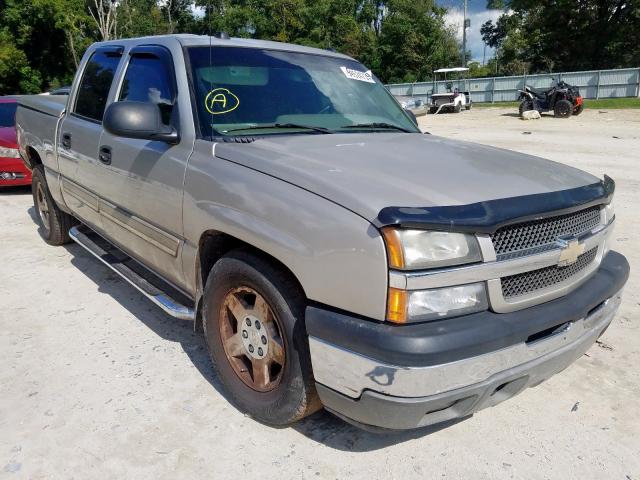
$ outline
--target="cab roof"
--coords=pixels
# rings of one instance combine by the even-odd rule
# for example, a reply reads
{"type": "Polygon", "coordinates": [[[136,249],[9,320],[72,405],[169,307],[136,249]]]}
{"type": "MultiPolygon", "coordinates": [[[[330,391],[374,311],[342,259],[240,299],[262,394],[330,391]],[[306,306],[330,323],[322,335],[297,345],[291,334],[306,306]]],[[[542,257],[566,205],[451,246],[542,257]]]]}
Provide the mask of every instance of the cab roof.
{"type": "Polygon", "coordinates": [[[173,34],[171,35],[163,35],[123,39],[112,40],[95,44],[94,46],[109,45],[115,45],[130,46],[152,42],[160,45],[178,41],[183,46],[187,47],[196,46],[222,46],[277,50],[326,56],[354,60],[350,57],[334,51],[293,44],[272,41],[233,37],[229,38],[219,38],[214,36],[187,34],[173,34]]]}

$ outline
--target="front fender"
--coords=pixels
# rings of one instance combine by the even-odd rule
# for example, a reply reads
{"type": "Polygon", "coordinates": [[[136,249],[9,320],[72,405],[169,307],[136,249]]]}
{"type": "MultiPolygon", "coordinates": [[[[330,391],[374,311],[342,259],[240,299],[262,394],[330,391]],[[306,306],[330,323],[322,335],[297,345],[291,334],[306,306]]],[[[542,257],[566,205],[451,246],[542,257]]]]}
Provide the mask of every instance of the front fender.
{"type": "Polygon", "coordinates": [[[195,283],[189,286],[195,291],[197,246],[202,233],[209,230],[220,231],[239,239],[279,260],[293,272],[310,300],[367,317],[383,320],[385,316],[388,272],[384,243],[377,229],[368,221],[343,207],[313,193],[253,169],[213,156],[210,142],[198,140],[185,176],[184,217],[185,246],[183,263],[187,280],[195,283]]]}

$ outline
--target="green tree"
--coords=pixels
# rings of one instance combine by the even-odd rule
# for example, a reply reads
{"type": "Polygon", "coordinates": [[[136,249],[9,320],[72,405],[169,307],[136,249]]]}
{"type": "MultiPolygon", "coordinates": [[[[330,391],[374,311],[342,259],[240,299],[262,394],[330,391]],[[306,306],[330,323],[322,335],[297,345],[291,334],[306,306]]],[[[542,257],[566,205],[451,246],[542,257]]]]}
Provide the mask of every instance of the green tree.
{"type": "Polygon", "coordinates": [[[455,65],[461,60],[459,45],[453,32],[445,27],[444,16],[447,10],[437,6],[432,0],[393,0],[386,3],[388,10],[382,22],[378,48],[380,53],[380,77],[386,82],[411,82],[427,79],[433,70],[441,67],[455,65]]]}
{"type": "Polygon", "coordinates": [[[40,91],[41,78],[37,72],[34,72],[28,63],[26,55],[13,42],[9,35],[5,32],[0,32],[0,94],[35,93],[40,91]]]}
{"type": "Polygon", "coordinates": [[[483,37],[488,44],[497,48],[497,54],[506,70],[524,66],[535,72],[554,70],[583,70],[628,67],[640,65],[640,0],[510,0],[504,2],[505,12],[495,24],[488,22],[482,28],[483,37]]]}

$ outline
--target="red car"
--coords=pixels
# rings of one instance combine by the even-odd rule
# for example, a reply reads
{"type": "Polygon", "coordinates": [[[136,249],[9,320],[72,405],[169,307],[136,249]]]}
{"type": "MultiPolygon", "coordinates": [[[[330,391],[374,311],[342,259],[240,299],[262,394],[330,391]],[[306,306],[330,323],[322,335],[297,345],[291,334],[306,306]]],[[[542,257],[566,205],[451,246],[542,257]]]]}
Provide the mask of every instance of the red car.
{"type": "Polygon", "coordinates": [[[15,117],[17,106],[17,100],[14,98],[4,98],[0,97],[0,187],[10,186],[31,185],[31,172],[25,165],[20,157],[16,138],[15,117]]]}

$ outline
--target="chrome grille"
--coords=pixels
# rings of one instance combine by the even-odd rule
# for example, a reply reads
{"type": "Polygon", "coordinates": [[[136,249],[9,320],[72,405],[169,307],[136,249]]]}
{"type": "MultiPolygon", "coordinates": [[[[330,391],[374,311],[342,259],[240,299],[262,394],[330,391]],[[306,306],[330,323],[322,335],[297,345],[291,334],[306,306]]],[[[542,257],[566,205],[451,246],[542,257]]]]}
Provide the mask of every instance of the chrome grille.
{"type": "Polygon", "coordinates": [[[576,236],[589,231],[600,223],[600,206],[595,206],[573,213],[506,226],[499,229],[491,236],[496,255],[502,255],[522,250],[535,248],[554,243],[561,236],[576,236]]]}
{"type": "Polygon", "coordinates": [[[572,277],[580,272],[595,260],[597,253],[598,247],[595,247],[580,255],[575,263],[562,267],[555,265],[532,271],[501,278],[501,284],[503,296],[506,299],[528,294],[564,281],[572,277]]]}

